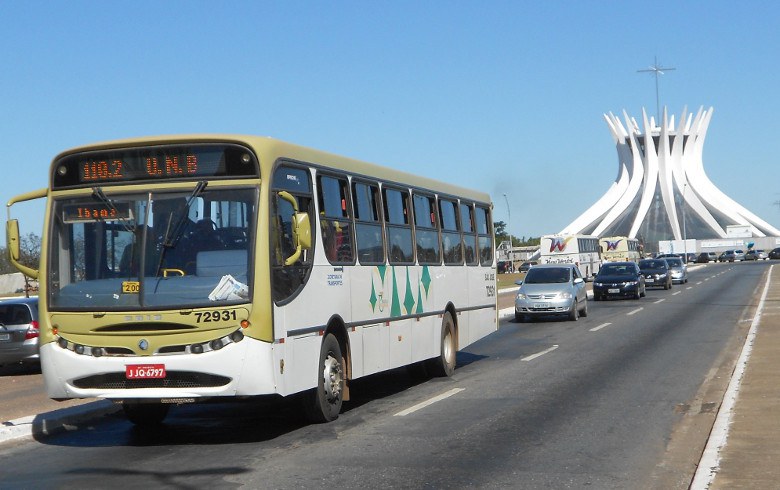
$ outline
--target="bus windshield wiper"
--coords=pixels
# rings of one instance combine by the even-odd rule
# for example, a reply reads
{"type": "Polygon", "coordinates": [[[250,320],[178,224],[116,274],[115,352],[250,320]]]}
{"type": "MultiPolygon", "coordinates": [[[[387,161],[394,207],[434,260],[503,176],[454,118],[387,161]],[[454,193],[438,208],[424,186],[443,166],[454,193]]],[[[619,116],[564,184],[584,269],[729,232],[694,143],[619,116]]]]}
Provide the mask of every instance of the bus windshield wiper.
{"type": "Polygon", "coordinates": [[[166,248],[175,248],[183,233],[184,229],[184,224],[188,217],[189,211],[191,204],[203,191],[207,185],[207,181],[199,181],[193,191],[187,199],[184,208],[184,212],[180,215],[176,224],[172,227],[173,231],[169,237],[169,232],[171,228],[170,222],[163,241],[163,246],[166,248]]]}
{"type": "Polygon", "coordinates": [[[135,227],[130,225],[128,221],[122,216],[118,209],[115,205],[113,201],[109,199],[104,193],[101,187],[92,187],[93,197],[97,199],[103,203],[109,210],[111,210],[126,231],[131,232],[135,231],[135,227]]]}

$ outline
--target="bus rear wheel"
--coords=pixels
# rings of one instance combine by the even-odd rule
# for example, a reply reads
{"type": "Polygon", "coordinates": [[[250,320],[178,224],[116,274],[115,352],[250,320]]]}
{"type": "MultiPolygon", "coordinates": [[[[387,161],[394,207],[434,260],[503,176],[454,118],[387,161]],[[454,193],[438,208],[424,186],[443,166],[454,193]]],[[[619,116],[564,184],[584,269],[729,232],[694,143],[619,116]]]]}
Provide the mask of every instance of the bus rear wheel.
{"type": "Polygon", "coordinates": [[[329,422],[337,419],[342,407],[345,384],[343,365],[343,358],[339,343],[333,334],[327,334],[324,339],[321,348],[317,378],[317,388],[306,393],[304,400],[304,407],[307,419],[315,423],[329,422]]]}
{"type": "Polygon", "coordinates": [[[128,420],[137,426],[146,427],[155,426],[161,424],[166,417],[169,411],[170,405],[161,403],[131,403],[125,402],[121,405],[128,420]]]}
{"type": "Polygon", "coordinates": [[[435,375],[441,377],[449,377],[454,373],[456,362],[456,351],[457,351],[454,320],[450,312],[445,312],[442,320],[441,339],[441,350],[439,356],[428,361],[428,367],[430,372],[435,375]]]}

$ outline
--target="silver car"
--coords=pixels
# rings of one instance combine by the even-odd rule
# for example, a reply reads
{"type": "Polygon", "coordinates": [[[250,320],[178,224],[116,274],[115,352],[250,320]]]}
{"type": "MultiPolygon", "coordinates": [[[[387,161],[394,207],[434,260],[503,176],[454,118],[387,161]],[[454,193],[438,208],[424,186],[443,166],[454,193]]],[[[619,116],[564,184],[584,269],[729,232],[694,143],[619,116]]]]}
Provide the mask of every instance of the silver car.
{"type": "Polygon", "coordinates": [[[517,281],[520,286],[515,301],[515,317],[517,322],[523,322],[530,318],[552,315],[565,315],[571,320],[575,321],[581,316],[585,317],[588,313],[588,307],[585,282],[577,266],[570,264],[543,264],[530,267],[523,281],[517,281]]]}
{"type": "Polygon", "coordinates": [[[672,278],[673,283],[683,284],[688,282],[688,278],[687,265],[683,262],[681,258],[677,258],[667,257],[665,259],[669,266],[671,272],[672,278]]]}
{"type": "Polygon", "coordinates": [[[39,358],[38,353],[39,328],[38,321],[38,297],[30,298],[11,298],[0,301],[0,365],[19,362],[38,362],[39,358]]]}

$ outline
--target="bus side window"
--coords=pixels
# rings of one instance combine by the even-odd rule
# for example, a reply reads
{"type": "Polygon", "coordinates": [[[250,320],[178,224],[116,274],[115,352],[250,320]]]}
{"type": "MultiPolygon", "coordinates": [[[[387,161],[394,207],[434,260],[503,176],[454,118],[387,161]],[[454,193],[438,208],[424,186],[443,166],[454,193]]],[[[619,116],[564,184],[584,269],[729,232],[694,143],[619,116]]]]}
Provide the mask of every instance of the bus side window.
{"type": "Polygon", "coordinates": [[[479,237],[479,253],[481,265],[491,265],[493,257],[493,238],[490,219],[489,218],[489,211],[486,207],[476,206],[476,216],[477,230],[479,237]]]}
{"type": "Polygon", "coordinates": [[[356,221],[356,241],[358,258],[361,264],[383,264],[385,260],[384,244],[381,221],[379,185],[353,181],[352,192],[354,210],[356,221]]]}
{"type": "Polygon", "coordinates": [[[348,184],[346,178],[339,178],[323,175],[318,178],[318,201],[320,213],[320,222],[323,244],[328,262],[336,264],[354,263],[354,246],[352,221],[349,210],[348,184]]]}
{"type": "Polygon", "coordinates": [[[409,211],[409,196],[407,191],[403,191],[391,188],[384,188],[384,202],[385,218],[387,229],[387,234],[388,252],[390,264],[410,264],[414,263],[414,251],[409,211]]]}
{"type": "Polygon", "coordinates": [[[291,202],[279,195],[283,191],[293,196],[297,204],[299,212],[308,213],[310,223],[314,223],[312,216],[313,207],[310,176],[308,170],[295,166],[283,165],[275,170],[272,185],[272,213],[270,217],[270,234],[272,277],[272,293],[274,302],[282,302],[293,297],[304,284],[308,276],[308,271],[312,264],[312,254],[310,249],[303,249],[301,254],[294,263],[286,266],[286,260],[294,255],[296,248],[293,235],[293,222],[295,210],[291,202]]]}
{"type": "Polygon", "coordinates": [[[463,262],[462,246],[458,223],[457,208],[457,204],[453,201],[444,199],[440,199],[439,206],[442,235],[443,247],[444,263],[448,265],[461,265],[463,262]]]}
{"type": "Polygon", "coordinates": [[[425,195],[415,192],[413,195],[416,249],[419,263],[424,264],[436,265],[441,263],[441,258],[439,238],[439,234],[437,229],[438,221],[436,214],[436,201],[433,196],[425,195]]]}
{"type": "Polygon", "coordinates": [[[467,265],[478,265],[479,263],[477,252],[477,238],[475,234],[474,218],[473,213],[473,208],[472,204],[462,203],[460,205],[460,213],[464,252],[465,258],[467,265]]]}

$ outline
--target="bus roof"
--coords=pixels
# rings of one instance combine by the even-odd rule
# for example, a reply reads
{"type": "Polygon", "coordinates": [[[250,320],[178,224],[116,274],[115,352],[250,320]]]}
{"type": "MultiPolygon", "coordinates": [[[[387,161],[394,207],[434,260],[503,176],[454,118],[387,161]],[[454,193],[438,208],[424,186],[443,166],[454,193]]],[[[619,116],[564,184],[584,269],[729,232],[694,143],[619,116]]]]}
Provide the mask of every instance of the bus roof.
{"type": "Polygon", "coordinates": [[[52,172],[54,163],[66,156],[82,152],[159,145],[197,143],[236,143],[249,146],[256,152],[260,162],[262,176],[269,175],[273,166],[279,157],[338,169],[355,176],[365,176],[388,182],[414,186],[439,193],[452,195],[483,203],[490,203],[491,199],[489,194],[383,166],[358,160],[264,136],[229,134],[209,134],[164,135],[113,140],[80,146],[63,151],[55,157],[52,163],[52,172]]]}

